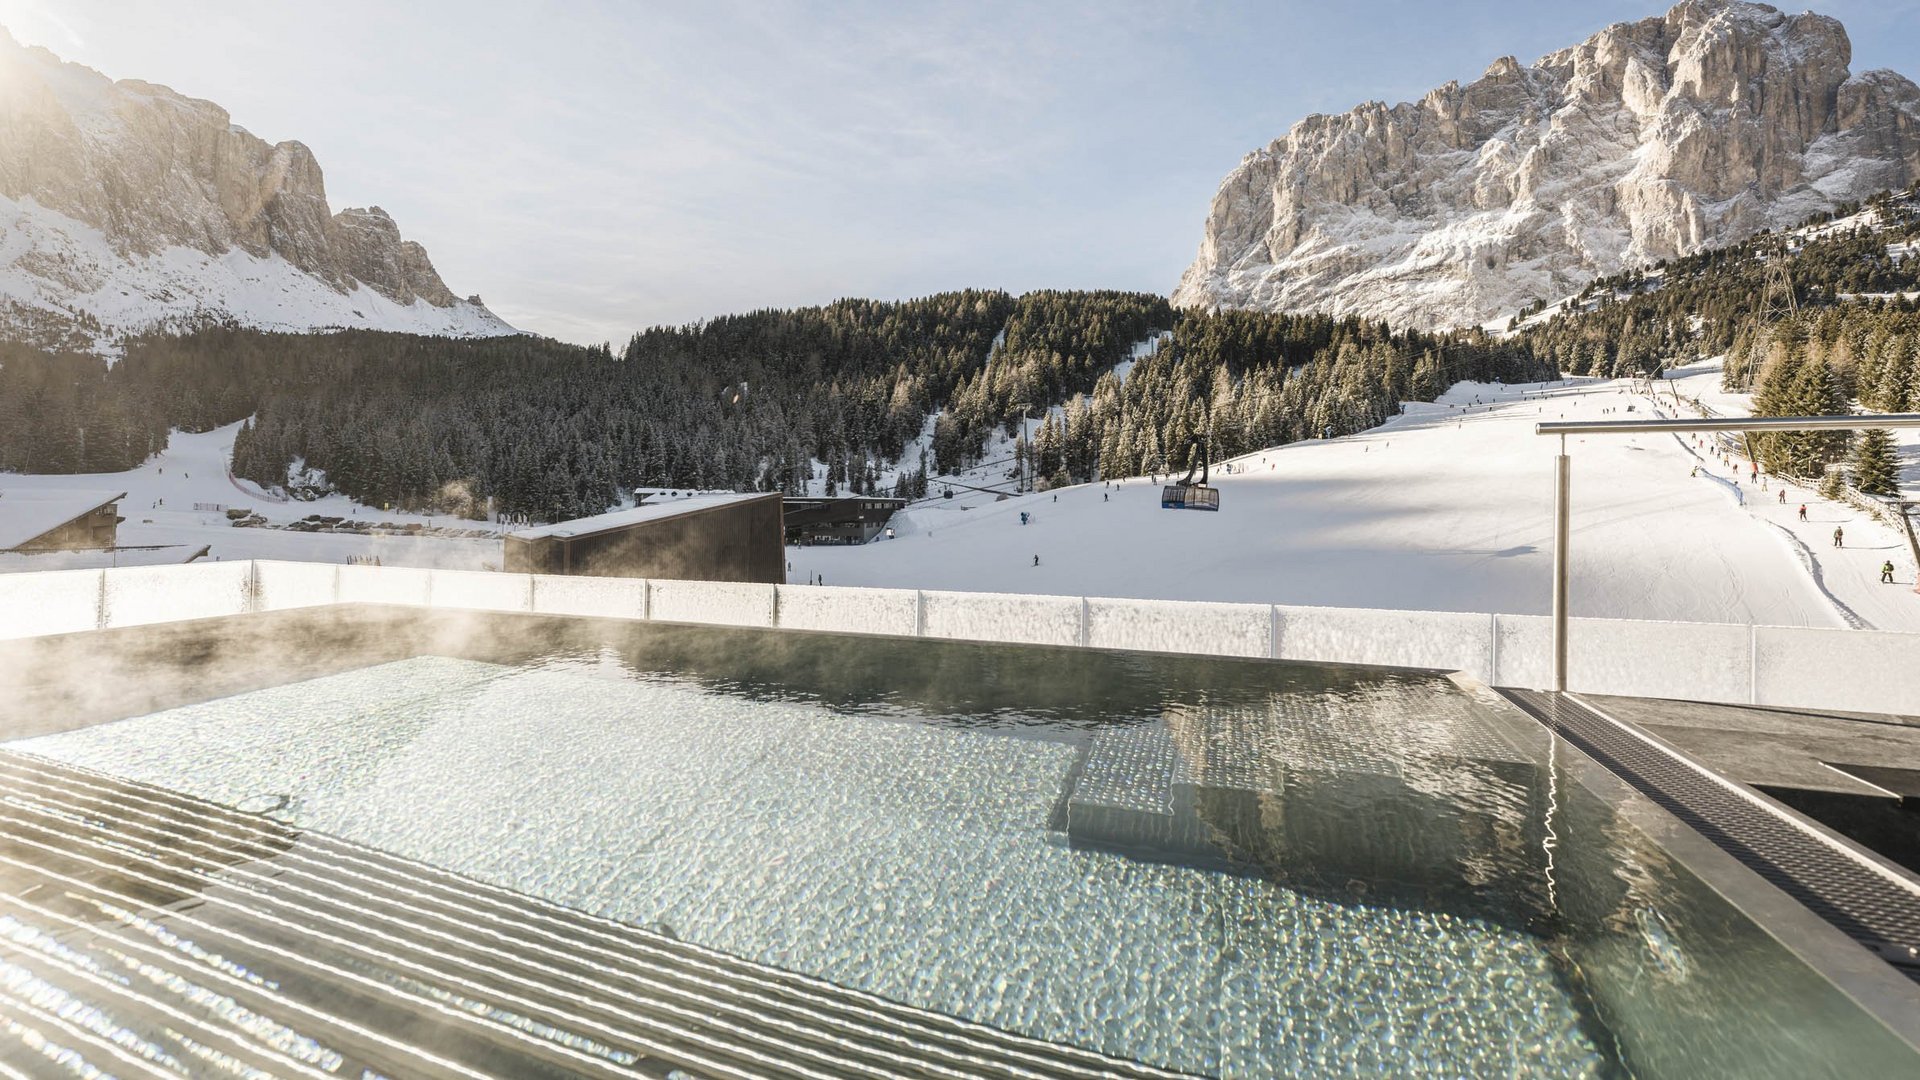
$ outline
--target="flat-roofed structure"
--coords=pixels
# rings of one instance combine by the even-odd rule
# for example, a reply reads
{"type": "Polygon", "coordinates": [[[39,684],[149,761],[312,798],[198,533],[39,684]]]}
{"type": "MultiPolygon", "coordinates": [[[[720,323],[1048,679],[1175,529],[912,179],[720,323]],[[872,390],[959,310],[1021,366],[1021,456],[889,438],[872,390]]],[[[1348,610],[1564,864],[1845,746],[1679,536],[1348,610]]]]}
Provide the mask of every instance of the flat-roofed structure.
{"type": "Polygon", "coordinates": [[[117,544],[118,502],[126,497],[126,493],[107,490],[43,489],[0,489],[0,551],[42,552],[110,549],[117,544]]]}
{"type": "Polygon", "coordinates": [[[767,583],[785,582],[781,496],[777,493],[697,493],[675,498],[670,496],[614,512],[516,531],[505,538],[504,570],[511,572],[767,583]]]}
{"type": "Polygon", "coordinates": [[[785,528],[788,542],[800,544],[852,544],[868,542],[881,533],[894,513],[908,505],[904,499],[866,495],[845,497],[813,498],[788,498],[785,504],[785,528]]]}

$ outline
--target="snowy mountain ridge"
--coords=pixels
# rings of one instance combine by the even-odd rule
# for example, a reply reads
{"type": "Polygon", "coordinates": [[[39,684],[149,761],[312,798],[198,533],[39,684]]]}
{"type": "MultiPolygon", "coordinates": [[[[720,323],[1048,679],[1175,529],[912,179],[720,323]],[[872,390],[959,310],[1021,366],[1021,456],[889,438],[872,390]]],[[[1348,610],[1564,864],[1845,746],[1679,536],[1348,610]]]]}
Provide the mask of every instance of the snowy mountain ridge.
{"type": "Polygon", "coordinates": [[[41,344],[104,349],[125,333],[222,321],[275,330],[370,328],[456,336],[515,334],[476,297],[461,300],[446,287],[421,244],[403,239],[391,217],[378,207],[329,211],[321,169],[308,148],[292,140],[270,145],[240,127],[217,105],[138,80],[114,80],[38,48],[23,47],[0,28],[0,334],[41,344]]]}
{"type": "Polygon", "coordinates": [[[1213,201],[1199,253],[1172,296],[1180,305],[1353,314],[1426,329],[1484,324],[1531,304],[1574,294],[1595,278],[1732,243],[1920,178],[1920,86],[1889,70],[1850,75],[1851,45],[1840,22],[1814,13],[1794,15],[1742,0],[1684,0],[1664,16],[1610,26],[1579,46],[1550,54],[1529,67],[1503,57],[1467,87],[1451,82],[1412,104],[1367,103],[1342,116],[1310,116],[1227,175],[1213,201]]]}

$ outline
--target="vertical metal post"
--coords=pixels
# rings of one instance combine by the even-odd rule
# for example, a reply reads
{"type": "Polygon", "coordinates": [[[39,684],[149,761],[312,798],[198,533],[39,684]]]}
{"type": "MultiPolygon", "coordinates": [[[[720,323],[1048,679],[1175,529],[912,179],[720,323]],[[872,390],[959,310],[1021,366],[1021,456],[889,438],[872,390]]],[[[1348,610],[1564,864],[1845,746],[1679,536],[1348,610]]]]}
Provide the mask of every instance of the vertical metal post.
{"type": "Polygon", "coordinates": [[[1909,512],[1914,504],[1896,498],[1891,502],[1900,518],[1916,568],[1916,577],[1915,592],[1920,593],[1920,536],[1917,536],[1909,512]]]}
{"type": "Polygon", "coordinates": [[[1553,555],[1552,641],[1553,655],[1552,690],[1565,693],[1567,687],[1568,643],[1568,570],[1570,527],[1570,462],[1562,435],[1560,452],[1555,458],[1555,525],[1553,555]]]}

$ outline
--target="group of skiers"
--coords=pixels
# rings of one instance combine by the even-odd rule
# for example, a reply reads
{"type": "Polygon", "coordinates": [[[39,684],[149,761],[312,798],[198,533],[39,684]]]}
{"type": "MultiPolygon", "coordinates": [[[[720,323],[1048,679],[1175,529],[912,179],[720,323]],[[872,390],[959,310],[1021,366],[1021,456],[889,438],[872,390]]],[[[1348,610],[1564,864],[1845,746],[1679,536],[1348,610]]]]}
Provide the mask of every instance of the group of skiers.
{"type": "MultiPolygon", "coordinates": [[[[1896,584],[1894,577],[1895,567],[1891,560],[1885,560],[1880,569],[1880,583],[1896,584]]],[[[1832,548],[1844,549],[1844,526],[1836,525],[1832,535],[1832,548]]],[[[1749,462],[1749,482],[1759,481],[1765,491],[1767,482],[1760,478],[1757,463],[1749,462]]],[[[1723,454],[1719,456],[1721,464],[1735,472],[1734,484],[1738,487],[1737,466],[1733,459],[1723,454]]],[[[1801,522],[1808,522],[1808,505],[1802,502],[1797,509],[1797,519],[1801,522]]],[[[1778,494],[1778,502],[1784,505],[1787,501],[1788,491],[1783,485],[1778,494]]],[[[1690,476],[1698,476],[1701,468],[1697,464],[1690,470],[1690,476]]],[[[1694,446],[1705,449],[1703,441],[1696,437],[1694,446]]]]}

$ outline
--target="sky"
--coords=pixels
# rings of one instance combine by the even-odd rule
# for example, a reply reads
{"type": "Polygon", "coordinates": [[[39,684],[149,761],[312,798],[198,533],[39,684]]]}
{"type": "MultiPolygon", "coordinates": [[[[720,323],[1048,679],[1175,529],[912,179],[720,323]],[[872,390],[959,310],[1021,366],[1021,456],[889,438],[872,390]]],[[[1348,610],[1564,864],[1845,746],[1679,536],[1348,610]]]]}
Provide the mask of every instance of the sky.
{"type": "MultiPolygon", "coordinates": [[[[1619,21],[1662,13],[1666,0],[1271,0],[1243,3],[1149,0],[804,3],[776,0],[621,3],[372,2],[0,0],[0,27],[116,78],[139,78],[217,102],[256,136],[307,143],[323,166],[332,207],[379,205],[428,250],[445,281],[523,329],[577,342],[623,341],[636,329],[742,311],[828,302],[843,296],[900,298],[965,287],[1171,289],[1196,252],[1209,202],[1224,174],[1307,114],[1417,98],[1448,79],[1471,80],[1503,54],[1528,63],[1619,21]]],[[[1854,71],[1889,66],[1920,77],[1920,0],[1823,0],[1815,9],[1842,19],[1854,40],[1854,71]]]]}

